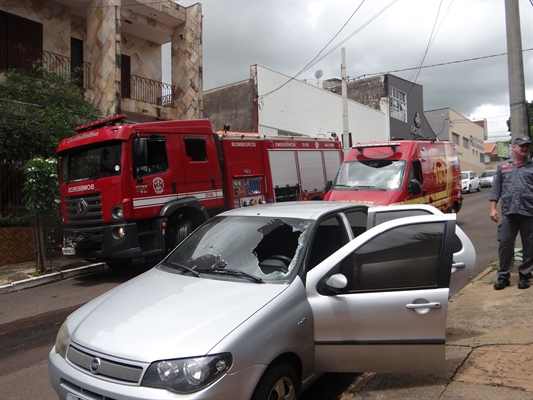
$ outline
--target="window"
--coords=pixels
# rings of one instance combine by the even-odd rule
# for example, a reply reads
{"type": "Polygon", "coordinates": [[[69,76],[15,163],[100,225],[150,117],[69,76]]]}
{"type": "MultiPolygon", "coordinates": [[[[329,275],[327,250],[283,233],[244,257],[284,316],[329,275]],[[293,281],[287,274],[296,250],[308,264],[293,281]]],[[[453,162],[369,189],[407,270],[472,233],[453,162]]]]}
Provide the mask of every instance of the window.
{"type": "Polygon", "coordinates": [[[407,114],[406,95],[405,93],[391,86],[390,89],[390,113],[391,117],[395,118],[404,122],[407,122],[407,114]]]}
{"type": "Polygon", "coordinates": [[[139,171],[140,175],[154,174],[164,172],[168,170],[168,162],[166,150],[166,140],[163,138],[151,138],[147,140],[147,152],[146,163],[139,166],[139,171]]]}
{"type": "Polygon", "coordinates": [[[347,237],[343,228],[338,218],[336,217],[332,217],[321,222],[317,229],[316,233],[313,240],[313,244],[310,248],[309,265],[309,270],[317,265],[332,254],[348,243],[347,237]]]}
{"type": "Polygon", "coordinates": [[[131,98],[131,60],[129,56],[125,55],[121,55],[121,94],[122,98],[131,98]]]}
{"type": "Polygon", "coordinates": [[[75,38],[71,38],[71,75],[74,81],[77,86],[82,87],[83,85],[83,41],[75,38]]]}
{"type": "Polygon", "coordinates": [[[457,145],[459,145],[459,135],[454,133],[452,133],[452,142],[457,145]]]}
{"type": "Polygon", "coordinates": [[[0,11],[0,70],[11,68],[22,68],[28,70],[32,68],[35,61],[42,58],[42,47],[43,29],[42,24],[33,21],[0,11]]]}
{"type": "Polygon", "coordinates": [[[366,243],[341,262],[339,272],[343,273],[348,279],[347,291],[376,291],[436,287],[438,283],[440,257],[443,238],[443,223],[438,223],[415,224],[397,227],[383,233],[366,243]]]}
{"type": "Polygon", "coordinates": [[[201,137],[185,137],[184,140],[188,161],[191,162],[207,161],[207,157],[206,142],[205,138],[201,137]]]}
{"type": "Polygon", "coordinates": [[[468,149],[469,147],[469,141],[468,139],[463,137],[463,144],[462,144],[464,148],[468,149]]]}

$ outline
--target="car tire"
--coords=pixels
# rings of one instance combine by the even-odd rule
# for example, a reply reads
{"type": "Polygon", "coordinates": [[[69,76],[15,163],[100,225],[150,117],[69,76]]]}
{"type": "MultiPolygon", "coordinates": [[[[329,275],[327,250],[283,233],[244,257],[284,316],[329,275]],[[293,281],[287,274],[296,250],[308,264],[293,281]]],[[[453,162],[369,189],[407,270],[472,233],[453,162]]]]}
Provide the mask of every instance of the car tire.
{"type": "Polygon", "coordinates": [[[472,193],[472,190],[471,185],[469,185],[467,191],[468,193],[472,193]]]}
{"type": "Polygon", "coordinates": [[[481,185],[478,185],[477,190],[477,192],[480,192],[481,190],[481,185]]]}
{"type": "Polygon", "coordinates": [[[250,400],[271,400],[275,399],[284,400],[298,400],[300,396],[300,381],[293,367],[287,363],[279,363],[270,366],[265,372],[258,384],[250,400]]]}

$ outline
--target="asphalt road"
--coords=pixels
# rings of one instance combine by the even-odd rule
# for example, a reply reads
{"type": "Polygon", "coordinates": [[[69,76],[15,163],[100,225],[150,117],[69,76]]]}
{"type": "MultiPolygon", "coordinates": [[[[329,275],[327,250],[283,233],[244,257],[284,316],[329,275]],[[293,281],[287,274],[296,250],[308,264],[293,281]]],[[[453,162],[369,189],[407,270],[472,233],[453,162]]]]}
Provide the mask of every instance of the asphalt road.
{"type": "MultiPolygon", "coordinates": [[[[68,314],[87,302],[150,268],[149,264],[141,264],[126,274],[108,271],[88,276],[77,277],[35,288],[1,295],[0,302],[0,384],[2,390],[1,399],[52,399],[56,396],[48,381],[47,356],[54,343],[57,330],[68,314]],[[40,310],[36,317],[36,310],[40,310]]],[[[490,220],[488,197],[490,189],[465,195],[463,208],[458,215],[458,223],[471,239],[477,251],[476,272],[483,270],[490,263],[497,260],[497,241],[496,237],[497,225],[490,220]]],[[[302,400],[321,399],[339,399],[350,387],[358,374],[326,374],[302,396],[302,400]]]]}

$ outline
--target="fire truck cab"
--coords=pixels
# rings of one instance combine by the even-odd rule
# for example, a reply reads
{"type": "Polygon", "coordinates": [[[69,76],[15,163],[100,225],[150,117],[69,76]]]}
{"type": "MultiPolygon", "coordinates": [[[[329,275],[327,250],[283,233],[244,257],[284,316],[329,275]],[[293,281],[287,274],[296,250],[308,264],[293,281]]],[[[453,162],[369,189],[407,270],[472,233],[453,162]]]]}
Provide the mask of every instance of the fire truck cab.
{"type": "Polygon", "coordinates": [[[243,207],[265,202],[323,199],[326,182],[334,177],[342,161],[342,150],[338,141],[312,138],[298,139],[238,134],[216,134],[209,120],[180,120],[139,123],[127,123],[123,114],[76,128],[77,134],[62,141],[56,151],[59,157],[61,210],[63,218],[63,254],[91,260],[106,261],[110,267],[125,267],[135,258],[162,258],[196,228],[209,218],[227,209],[243,207]]]}

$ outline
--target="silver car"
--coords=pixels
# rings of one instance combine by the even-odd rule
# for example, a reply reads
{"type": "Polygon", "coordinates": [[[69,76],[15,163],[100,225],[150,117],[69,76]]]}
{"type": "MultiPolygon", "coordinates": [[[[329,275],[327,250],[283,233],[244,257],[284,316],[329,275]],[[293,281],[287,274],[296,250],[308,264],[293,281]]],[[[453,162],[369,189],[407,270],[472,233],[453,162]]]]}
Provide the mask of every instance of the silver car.
{"type": "Polygon", "coordinates": [[[323,202],[263,204],[229,211],[213,218],[196,230],[157,266],[90,302],[69,316],[58,332],[56,343],[49,356],[49,372],[52,385],[61,399],[296,399],[322,372],[443,372],[445,365],[445,333],[448,299],[466,283],[475,265],[475,251],[470,240],[456,224],[456,215],[443,213],[428,205],[374,207],[351,203],[323,202]]]}
{"type": "Polygon", "coordinates": [[[487,170],[482,173],[480,177],[480,186],[483,187],[492,187],[493,182],[493,178],[496,172],[495,170],[487,170]]]}

